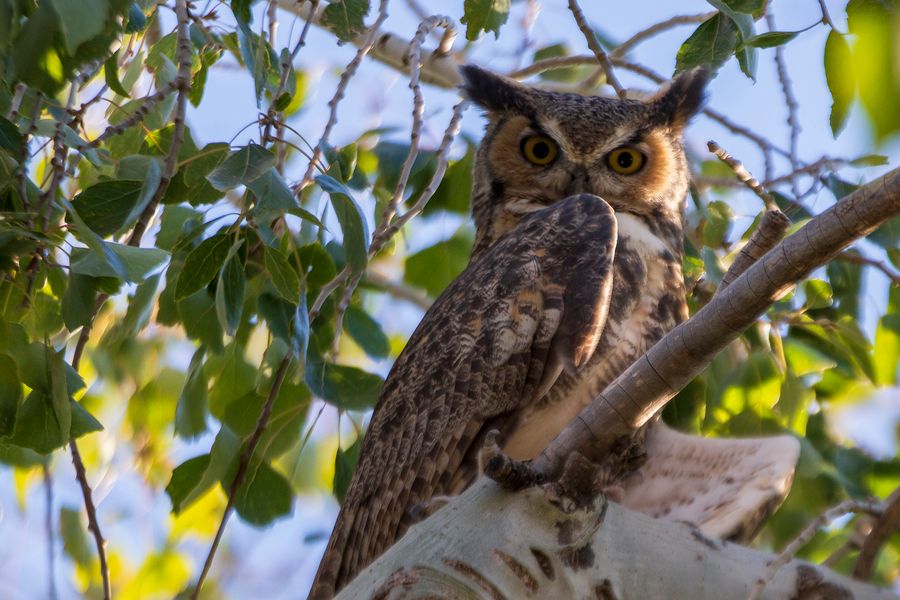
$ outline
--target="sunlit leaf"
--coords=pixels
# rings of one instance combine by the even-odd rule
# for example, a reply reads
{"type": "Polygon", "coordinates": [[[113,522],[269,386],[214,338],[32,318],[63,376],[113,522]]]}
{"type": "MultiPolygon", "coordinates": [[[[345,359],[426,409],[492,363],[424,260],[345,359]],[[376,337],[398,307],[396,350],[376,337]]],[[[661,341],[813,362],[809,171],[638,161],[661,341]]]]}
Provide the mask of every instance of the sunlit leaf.
{"type": "Polygon", "coordinates": [[[495,38],[499,38],[500,27],[508,20],[510,8],[510,0],[464,0],[464,14],[460,22],[466,25],[466,38],[471,41],[477,40],[481,32],[494,32],[495,38]]]}
{"type": "Polygon", "coordinates": [[[816,279],[811,279],[805,282],[804,287],[806,298],[805,307],[808,309],[816,309],[831,306],[833,302],[833,294],[832,289],[829,283],[825,281],[816,279]]]}
{"type": "Polygon", "coordinates": [[[825,71],[827,84],[832,97],[832,104],[830,118],[830,125],[833,134],[836,138],[845,125],[855,93],[856,81],[850,48],[842,34],[832,30],[829,34],[825,45],[824,56],[825,71]]]}
{"type": "Polygon", "coordinates": [[[733,20],[720,12],[717,13],[701,24],[682,45],[677,51],[675,73],[686,71],[697,66],[706,65],[715,70],[731,57],[738,42],[739,34],[738,29],[733,20]]]}

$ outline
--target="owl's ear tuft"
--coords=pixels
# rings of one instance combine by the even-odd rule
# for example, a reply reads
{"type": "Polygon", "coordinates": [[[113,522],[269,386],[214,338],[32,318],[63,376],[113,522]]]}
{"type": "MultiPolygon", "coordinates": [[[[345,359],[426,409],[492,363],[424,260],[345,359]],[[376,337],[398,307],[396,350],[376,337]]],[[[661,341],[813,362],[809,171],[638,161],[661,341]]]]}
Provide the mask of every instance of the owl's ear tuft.
{"type": "Polygon", "coordinates": [[[704,67],[697,67],[676,76],[669,86],[658,93],[651,101],[659,118],[668,125],[676,129],[681,129],[685,127],[694,114],[700,110],[705,100],[705,89],[710,77],[710,71],[704,67]]]}
{"type": "Polygon", "coordinates": [[[474,103],[491,112],[511,112],[520,114],[533,112],[533,106],[530,96],[530,90],[522,84],[473,65],[465,65],[460,68],[463,81],[461,88],[464,94],[474,103]]]}

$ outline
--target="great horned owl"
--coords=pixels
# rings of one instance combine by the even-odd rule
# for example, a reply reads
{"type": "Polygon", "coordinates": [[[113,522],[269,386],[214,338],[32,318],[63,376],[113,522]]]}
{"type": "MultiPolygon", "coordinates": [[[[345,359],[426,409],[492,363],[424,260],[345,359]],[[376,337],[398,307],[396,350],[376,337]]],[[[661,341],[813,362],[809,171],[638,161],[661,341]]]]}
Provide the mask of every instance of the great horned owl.
{"type": "Polygon", "coordinates": [[[702,69],[684,73],[656,95],[644,101],[556,93],[532,88],[472,66],[463,67],[464,93],[487,113],[487,130],[476,157],[472,203],[477,235],[470,263],[427,312],[388,376],[362,445],[360,459],[309,597],[330,598],[405,532],[411,510],[434,497],[459,494],[479,475],[478,455],[487,431],[499,430],[501,448],[514,459],[532,459],[607,384],[687,314],[681,266],[683,206],[690,177],[682,143],[682,129],[701,104],[708,75],[702,69]]]}

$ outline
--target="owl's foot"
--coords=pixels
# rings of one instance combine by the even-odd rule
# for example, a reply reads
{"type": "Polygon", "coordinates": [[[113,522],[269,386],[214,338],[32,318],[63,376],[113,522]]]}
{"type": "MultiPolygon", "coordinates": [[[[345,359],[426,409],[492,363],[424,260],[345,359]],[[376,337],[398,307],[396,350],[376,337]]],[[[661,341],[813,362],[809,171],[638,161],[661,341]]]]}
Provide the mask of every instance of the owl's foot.
{"type": "Polygon", "coordinates": [[[452,498],[452,496],[435,496],[429,500],[420,502],[411,507],[405,516],[404,521],[408,526],[423,521],[448,503],[452,498]]]}
{"type": "Polygon", "coordinates": [[[573,451],[568,457],[559,477],[556,481],[546,484],[544,488],[550,500],[566,513],[571,513],[578,509],[582,509],[592,506],[599,492],[594,483],[597,466],[581,454],[573,451]]]}
{"type": "Polygon", "coordinates": [[[513,459],[503,453],[498,443],[499,431],[491,430],[486,435],[480,458],[484,474],[496,482],[505,489],[511,491],[516,491],[531,487],[542,483],[542,476],[534,470],[530,463],[513,459]]]}

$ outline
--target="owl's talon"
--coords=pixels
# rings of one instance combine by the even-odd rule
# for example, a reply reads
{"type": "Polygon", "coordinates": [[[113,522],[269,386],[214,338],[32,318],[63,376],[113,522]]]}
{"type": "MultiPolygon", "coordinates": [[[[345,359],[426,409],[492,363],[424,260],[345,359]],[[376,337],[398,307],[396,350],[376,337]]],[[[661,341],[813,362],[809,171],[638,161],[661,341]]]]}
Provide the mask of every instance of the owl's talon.
{"type": "Polygon", "coordinates": [[[542,483],[542,477],[529,463],[512,459],[503,453],[498,443],[500,433],[496,430],[491,430],[486,435],[481,455],[481,459],[484,474],[508,491],[518,491],[542,483]]]}

